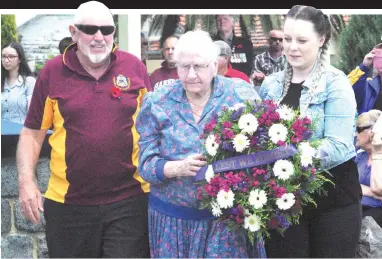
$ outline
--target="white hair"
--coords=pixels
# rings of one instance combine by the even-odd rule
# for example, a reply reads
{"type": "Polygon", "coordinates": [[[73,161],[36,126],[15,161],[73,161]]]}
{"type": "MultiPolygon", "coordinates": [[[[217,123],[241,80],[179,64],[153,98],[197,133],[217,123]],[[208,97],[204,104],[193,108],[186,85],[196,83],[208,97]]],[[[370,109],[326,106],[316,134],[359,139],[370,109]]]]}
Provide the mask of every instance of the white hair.
{"type": "Polygon", "coordinates": [[[198,30],[193,31],[189,31],[182,35],[176,45],[174,51],[174,59],[178,62],[183,54],[196,54],[203,58],[208,59],[206,60],[216,61],[220,53],[220,49],[215,45],[210,36],[206,31],[198,30]]]}
{"type": "Polygon", "coordinates": [[[106,20],[110,22],[114,25],[113,15],[108,7],[102,3],[97,1],[89,1],[84,3],[83,3],[77,8],[74,19],[74,24],[80,24],[82,23],[89,18],[95,19],[94,18],[102,20],[106,20]]]}

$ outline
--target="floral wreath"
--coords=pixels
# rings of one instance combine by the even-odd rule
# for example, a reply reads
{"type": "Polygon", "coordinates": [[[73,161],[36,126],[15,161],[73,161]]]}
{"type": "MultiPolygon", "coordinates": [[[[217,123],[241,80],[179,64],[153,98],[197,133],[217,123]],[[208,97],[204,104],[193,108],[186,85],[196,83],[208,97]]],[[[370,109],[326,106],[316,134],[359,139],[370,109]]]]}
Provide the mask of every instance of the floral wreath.
{"type": "Polygon", "coordinates": [[[200,170],[195,178],[199,185],[197,196],[201,208],[207,208],[220,220],[228,220],[231,227],[246,229],[250,240],[253,244],[255,235],[260,238],[269,237],[269,230],[274,229],[282,234],[290,225],[298,223],[304,205],[315,204],[313,194],[324,195],[323,183],[330,182],[321,172],[319,159],[315,157],[321,140],[312,140],[313,126],[312,120],[307,117],[301,117],[298,112],[284,105],[280,106],[273,102],[268,101],[249,101],[237,104],[233,107],[224,107],[219,115],[215,114],[205,127],[202,136],[204,143],[204,152],[208,165],[200,170]]]}

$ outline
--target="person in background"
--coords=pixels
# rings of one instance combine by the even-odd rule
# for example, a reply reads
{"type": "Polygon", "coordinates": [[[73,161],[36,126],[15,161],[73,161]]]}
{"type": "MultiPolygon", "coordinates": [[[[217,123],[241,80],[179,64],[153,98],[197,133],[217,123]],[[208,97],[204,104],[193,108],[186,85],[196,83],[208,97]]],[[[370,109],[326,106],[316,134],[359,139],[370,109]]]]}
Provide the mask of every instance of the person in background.
{"type": "Polygon", "coordinates": [[[354,144],[354,136],[356,109],[356,101],[349,80],[343,72],[326,63],[324,59],[330,42],[332,28],[328,17],[322,11],[310,6],[295,5],[288,12],[285,18],[283,47],[287,62],[284,70],[267,76],[263,82],[260,91],[260,96],[265,100],[272,100],[279,104],[288,106],[300,111],[301,116],[306,116],[315,122],[312,140],[320,140],[320,144],[315,155],[321,162],[321,167],[330,173],[322,172],[332,183],[323,184],[327,195],[315,195],[314,200],[318,206],[311,205],[303,207],[303,212],[297,225],[292,225],[284,232],[283,236],[276,232],[271,232],[271,238],[265,241],[267,257],[279,257],[305,258],[312,257],[329,258],[340,257],[344,258],[355,257],[361,226],[361,206],[360,202],[362,195],[358,177],[358,170],[354,159],[356,155],[354,144]]]}
{"type": "Polygon", "coordinates": [[[147,209],[149,186],[140,176],[138,169],[138,137],[135,123],[143,96],[151,87],[146,68],[138,58],[131,54],[119,50],[112,40],[116,29],[111,11],[102,2],[90,1],[80,5],[69,28],[74,43],[69,46],[63,54],[48,60],[39,74],[28,114],[21,132],[17,150],[16,159],[18,174],[20,211],[31,223],[36,224],[40,222],[40,211],[43,211],[46,223],[45,228],[49,258],[98,258],[102,257],[121,258],[136,258],[149,257],[147,209]],[[44,202],[35,181],[35,170],[42,144],[48,129],[53,126],[53,133],[48,140],[51,146],[50,176],[44,202]]]}
{"type": "Polygon", "coordinates": [[[244,73],[249,77],[251,75],[253,64],[253,45],[250,39],[236,36],[234,32],[234,15],[216,15],[216,25],[218,33],[211,38],[215,41],[218,40],[222,40],[226,42],[231,48],[232,52],[231,60],[230,61],[233,68],[238,70],[244,73]]]}
{"type": "Polygon", "coordinates": [[[225,42],[220,40],[214,42],[215,44],[218,48],[220,52],[218,60],[218,74],[226,77],[233,78],[239,78],[246,81],[246,82],[250,83],[250,80],[248,76],[242,72],[238,70],[232,68],[232,64],[231,66],[230,61],[232,54],[231,49],[229,45],[225,42]]]}
{"type": "Polygon", "coordinates": [[[357,127],[356,140],[356,146],[360,149],[355,160],[357,164],[359,173],[359,179],[361,186],[363,195],[361,203],[362,203],[363,217],[370,216],[382,227],[382,194],[378,189],[378,182],[382,182],[382,175],[378,169],[382,169],[382,152],[371,143],[375,135],[372,131],[372,129],[382,112],[378,110],[371,110],[361,114],[358,118],[356,123],[357,127]]]}
{"type": "Polygon", "coordinates": [[[147,63],[147,57],[148,45],[148,41],[144,33],[141,32],[141,61],[145,64],[143,65],[147,66],[146,61],[147,63]]]}
{"type": "Polygon", "coordinates": [[[363,62],[348,74],[348,77],[352,84],[355,95],[357,101],[357,105],[358,115],[368,111],[372,109],[382,110],[382,93],[381,89],[382,75],[382,42],[373,48],[370,52],[365,55],[363,62]],[[371,66],[373,66],[377,74],[372,78],[368,78],[368,76],[371,66]]]}
{"type": "Polygon", "coordinates": [[[276,29],[270,31],[268,41],[269,45],[269,49],[261,54],[257,55],[254,60],[254,70],[252,74],[252,77],[255,85],[261,85],[261,84],[265,77],[273,73],[281,71],[284,69],[285,58],[282,52],[283,48],[282,49],[284,34],[283,36],[283,31],[276,29]]]}
{"type": "Polygon", "coordinates": [[[64,37],[59,43],[58,47],[61,55],[62,54],[63,54],[66,48],[71,44],[72,44],[72,38],[70,37],[64,37]]]}
{"type": "Polygon", "coordinates": [[[21,44],[13,42],[3,47],[1,55],[1,115],[2,119],[21,124],[25,124],[24,123],[31,100],[36,81],[27,62],[24,50],[21,44]]]}
{"type": "MultiPolygon", "coordinates": [[[[149,224],[150,250],[152,258],[226,258],[248,258],[246,233],[244,229],[232,230],[228,227],[228,221],[218,221],[209,210],[200,210],[196,195],[199,184],[193,180],[197,171],[207,163],[202,155],[203,145],[200,135],[206,125],[210,120],[212,115],[218,112],[225,106],[231,106],[249,99],[253,100],[259,98],[252,86],[245,81],[235,82],[232,79],[217,75],[217,60],[219,52],[207,32],[199,30],[187,32],[181,36],[175,49],[174,55],[177,65],[179,79],[169,86],[165,86],[147,94],[143,99],[142,108],[137,117],[137,131],[140,135],[139,144],[139,172],[143,179],[150,183],[149,214],[149,224]]],[[[264,250],[263,243],[259,242],[254,255],[258,257],[264,257],[264,250]]]]}
{"type": "Polygon", "coordinates": [[[174,50],[179,38],[178,36],[172,35],[165,39],[164,41],[162,49],[163,56],[165,60],[161,63],[161,67],[152,72],[150,76],[151,85],[154,90],[165,85],[169,85],[179,78],[177,73],[176,62],[174,58],[174,50]]]}

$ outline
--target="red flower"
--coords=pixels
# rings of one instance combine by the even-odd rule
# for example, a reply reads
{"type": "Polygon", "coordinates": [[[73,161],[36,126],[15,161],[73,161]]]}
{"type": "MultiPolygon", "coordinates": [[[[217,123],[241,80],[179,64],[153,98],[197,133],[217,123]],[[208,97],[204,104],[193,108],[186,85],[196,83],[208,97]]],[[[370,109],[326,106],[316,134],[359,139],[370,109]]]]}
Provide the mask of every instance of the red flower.
{"type": "Polygon", "coordinates": [[[112,97],[120,99],[122,94],[120,89],[114,86],[110,89],[110,92],[112,96],[112,97]]]}

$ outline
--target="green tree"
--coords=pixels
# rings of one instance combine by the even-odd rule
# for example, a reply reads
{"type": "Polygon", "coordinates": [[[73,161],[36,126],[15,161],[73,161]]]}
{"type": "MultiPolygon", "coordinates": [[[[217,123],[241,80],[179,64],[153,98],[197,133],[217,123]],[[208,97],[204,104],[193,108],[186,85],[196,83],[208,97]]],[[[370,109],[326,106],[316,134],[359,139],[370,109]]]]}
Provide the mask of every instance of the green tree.
{"type": "Polygon", "coordinates": [[[338,64],[334,65],[347,74],[363,61],[364,56],[377,44],[381,42],[382,28],[382,15],[352,15],[348,25],[342,32],[339,36],[340,56],[338,64]]]}
{"type": "Polygon", "coordinates": [[[1,15],[1,45],[4,46],[10,43],[11,42],[18,42],[18,38],[17,31],[15,15],[1,15]]]}

